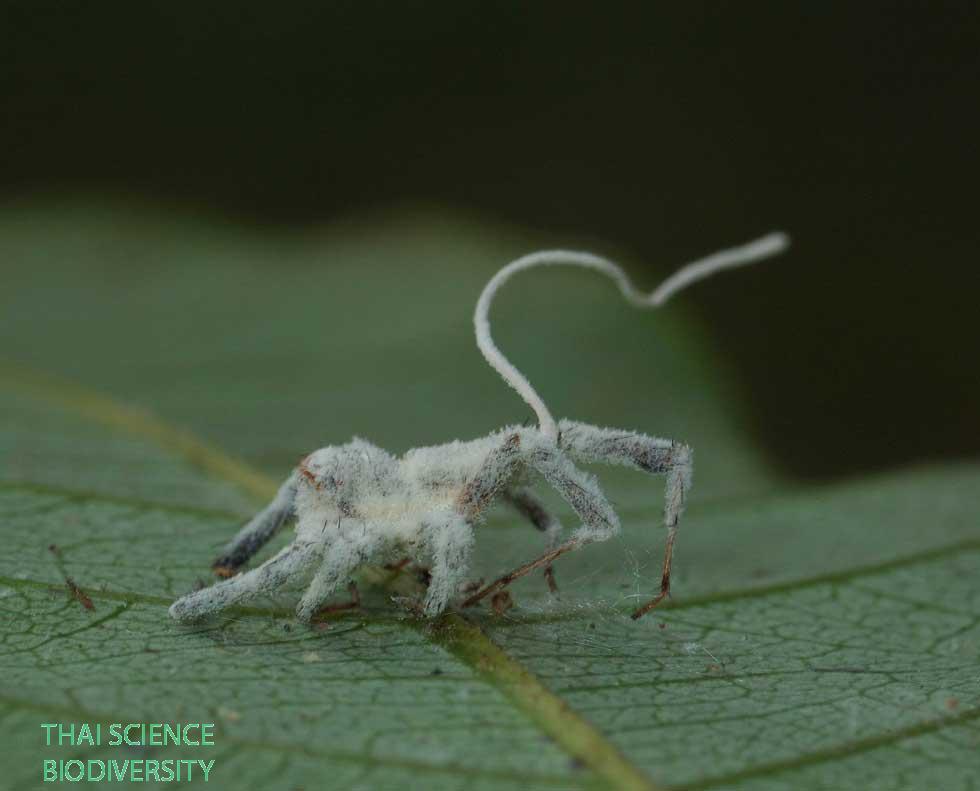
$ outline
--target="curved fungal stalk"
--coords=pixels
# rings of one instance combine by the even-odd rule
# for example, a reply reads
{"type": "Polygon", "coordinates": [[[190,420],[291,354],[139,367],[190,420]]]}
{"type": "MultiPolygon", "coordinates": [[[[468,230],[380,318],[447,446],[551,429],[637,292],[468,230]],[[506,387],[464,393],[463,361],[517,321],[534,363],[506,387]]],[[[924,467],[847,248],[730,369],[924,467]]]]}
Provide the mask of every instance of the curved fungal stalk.
{"type": "Polygon", "coordinates": [[[636,307],[647,308],[660,307],[676,294],[690,285],[723,270],[753,263],[783,252],[789,246],[789,237],[781,232],[773,232],[746,244],[721,251],[686,265],[662,282],[653,292],[646,294],[640,292],[620,266],[609,260],[588,252],[561,250],[548,250],[531,253],[512,261],[496,273],[486,285],[477,302],[474,315],[477,345],[488,362],[536,413],[541,432],[552,439],[557,439],[557,424],[544,402],[526,378],[503,354],[494,342],[490,331],[489,312],[492,301],[499,289],[516,273],[533,267],[551,265],[570,265],[595,270],[612,278],[628,302],[636,307]]]}

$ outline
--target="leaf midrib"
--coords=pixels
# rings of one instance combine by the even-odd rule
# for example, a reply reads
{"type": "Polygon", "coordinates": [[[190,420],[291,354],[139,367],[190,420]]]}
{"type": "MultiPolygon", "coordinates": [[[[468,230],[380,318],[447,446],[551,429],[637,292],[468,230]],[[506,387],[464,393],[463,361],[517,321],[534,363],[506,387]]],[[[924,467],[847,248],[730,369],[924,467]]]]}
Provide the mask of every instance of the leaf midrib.
{"type": "MultiPolygon", "coordinates": [[[[455,613],[441,618],[434,628],[418,629],[422,635],[445,648],[501,689],[537,726],[613,788],[657,790],[657,786],[599,732],[471,622],[455,613]],[[540,709],[543,701],[551,709],[544,717],[540,709]]],[[[106,396],[51,377],[15,368],[22,389],[95,422],[149,439],[178,454],[207,473],[233,483],[253,497],[269,498],[277,487],[271,479],[182,430],[176,429],[144,410],[121,404],[106,396]]],[[[755,766],[673,787],[679,791],[701,791],[757,777],[773,775],[865,752],[980,718],[980,706],[956,714],[927,720],[894,730],[783,760],[755,766]]],[[[980,548],[980,540],[966,540],[876,563],[768,585],[718,592],[668,605],[671,610],[690,609],[716,603],[763,596],[874,575],[980,548]]],[[[227,516],[226,510],[190,508],[133,499],[66,491],[34,484],[6,483],[1,488],[23,488],[87,499],[126,503],[138,507],[227,516]]],[[[95,599],[169,606],[171,598],[146,594],[98,590],[86,592],[95,599]]],[[[0,584],[64,591],[63,584],[0,576],[0,584]]],[[[244,615],[291,617],[292,610],[272,608],[237,606],[232,611],[244,615]]],[[[387,764],[391,762],[355,754],[336,754],[316,750],[316,755],[364,763],[387,764]]],[[[402,768],[452,772],[460,769],[395,761],[402,768]]],[[[560,782],[551,776],[519,775],[516,779],[539,779],[547,783],[560,782]]],[[[0,697],[0,703],[32,707],[32,703],[0,697]]],[[[264,748],[305,750],[300,747],[268,743],[264,748]]],[[[562,620],[560,615],[529,619],[536,622],[562,620]]],[[[369,611],[374,619],[384,619],[384,613],[369,611]]],[[[258,743],[241,741],[241,746],[263,747],[258,743]]],[[[79,707],[73,710],[90,716],[98,716],[79,707]]],[[[404,625],[404,619],[390,618],[404,625]]]]}
{"type": "MultiPolygon", "coordinates": [[[[626,758],[620,750],[592,725],[546,688],[544,684],[494,642],[479,628],[458,614],[450,613],[441,617],[434,626],[420,627],[416,622],[408,622],[426,638],[452,653],[493,684],[541,730],[572,757],[579,760],[609,787],[629,791],[661,791],[645,773],[626,758]]],[[[257,500],[269,500],[277,489],[276,483],[263,474],[185,431],[171,426],[148,411],[130,406],[76,384],[0,362],[0,372],[15,373],[19,384],[30,393],[85,418],[132,435],[141,436],[179,455],[205,472],[234,484],[257,500]]]]}
{"type": "MultiPolygon", "coordinates": [[[[670,787],[678,791],[702,791],[757,777],[769,776],[870,751],[912,738],[980,719],[980,706],[952,715],[928,719],[894,730],[783,760],[754,766],[735,772],[704,778],[691,783],[670,787]]],[[[820,575],[798,580],[792,585],[771,586],[781,591],[800,589],[835,581],[845,581],[927,562],[961,552],[964,548],[979,549],[980,541],[967,541],[909,555],[882,563],[855,568],[832,575],[820,575]]],[[[367,759],[357,754],[310,749],[286,744],[230,739],[238,747],[304,752],[313,756],[357,763],[377,763],[394,767],[437,772],[459,771],[459,767],[430,765],[425,763],[367,759]]],[[[167,607],[171,603],[168,597],[137,593],[124,593],[108,590],[95,590],[88,593],[93,599],[122,602],[122,606],[115,609],[101,620],[119,616],[130,604],[139,603],[167,607]]],[[[43,706],[11,698],[0,697],[0,704],[70,712],[106,722],[115,720],[80,706],[72,707],[43,706]]],[[[0,575],[0,585],[59,591],[64,591],[64,585],[25,578],[13,578],[0,575]]],[[[271,617],[292,617],[293,610],[285,608],[235,606],[229,609],[237,614],[271,617]]],[[[546,775],[524,775],[480,770],[475,774],[509,780],[532,780],[560,785],[561,779],[546,775]]],[[[486,676],[488,670],[465,651],[455,651],[447,647],[459,658],[486,676]]],[[[405,624],[404,618],[386,617],[384,611],[368,611],[373,620],[405,624]]],[[[713,676],[702,679],[677,679],[675,683],[712,682],[730,680],[723,676],[713,676]]],[[[339,613],[332,619],[340,622],[356,617],[349,614],[339,613]]],[[[753,597],[761,594],[753,589],[741,592],[743,596],[753,597]]],[[[444,645],[453,641],[442,638],[434,641],[444,645]]],[[[460,618],[467,628],[476,629],[474,625],[460,618]]],[[[658,684],[672,682],[668,679],[659,679],[658,684]]],[[[149,508],[157,507],[155,503],[143,503],[149,508]]],[[[882,669],[877,674],[887,674],[890,670],[882,669]]],[[[96,626],[95,621],[84,628],[96,626]]],[[[519,668],[519,664],[506,657],[519,668]]]]}

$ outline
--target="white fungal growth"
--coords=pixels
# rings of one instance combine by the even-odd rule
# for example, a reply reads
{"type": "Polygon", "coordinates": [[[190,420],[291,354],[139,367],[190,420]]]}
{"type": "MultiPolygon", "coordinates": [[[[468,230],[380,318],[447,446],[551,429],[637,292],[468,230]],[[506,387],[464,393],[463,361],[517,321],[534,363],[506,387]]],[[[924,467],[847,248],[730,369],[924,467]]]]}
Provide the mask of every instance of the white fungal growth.
{"type": "Polygon", "coordinates": [[[489,312],[492,301],[499,289],[516,273],[538,266],[555,265],[569,265],[592,269],[607,275],[615,281],[625,298],[634,306],[644,308],[660,307],[675,294],[692,284],[723,270],[753,263],[782,252],[789,244],[788,236],[780,232],[775,232],[741,246],[721,251],[687,265],[669,277],[649,295],[640,292],[619,265],[605,258],[586,252],[562,250],[549,250],[532,253],[516,259],[497,272],[484,288],[477,303],[474,315],[477,344],[487,361],[521,396],[537,415],[540,429],[545,435],[554,439],[558,436],[556,421],[541,398],[529,382],[503,354],[493,341],[490,330],[489,312]]]}
{"type": "Polygon", "coordinates": [[[412,561],[427,569],[429,581],[425,597],[412,608],[428,617],[438,615],[462,593],[473,589],[465,584],[476,527],[487,510],[500,499],[529,521],[543,537],[547,551],[469,596],[462,605],[472,605],[538,568],[543,570],[550,589],[556,590],[551,562],[564,554],[619,534],[621,523],[595,477],[578,468],[576,463],[622,465],[645,474],[665,477],[663,524],[667,531],[659,594],[632,613],[637,619],[669,595],[674,541],[692,482],[693,454],[686,444],[622,429],[602,428],[567,419],[558,424],[527,380],[505,358],[491,339],[488,315],[493,296],[514,273],[541,264],[569,264],[594,269],[613,278],[628,301],[639,307],[657,307],[687,285],[722,269],[750,263],[780,252],[788,243],[783,234],[771,234],[755,242],[714,255],[683,268],[649,295],[640,294],[617,264],[589,253],[554,250],[531,254],[508,264],[491,279],[477,302],[475,318],[478,345],[485,357],[537,412],[540,427],[509,426],[481,438],[413,449],[398,457],[362,439],[313,451],[297,465],[271,502],[239,531],[211,567],[226,580],[179,598],[170,608],[170,615],[181,622],[204,617],[254,596],[275,592],[297,577],[310,579],[297,607],[297,616],[308,622],[320,613],[330,595],[347,582],[353,598],[344,607],[358,606],[359,598],[350,576],[364,563],[392,561],[399,570],[412,561]],[[562,527],[531,489],[542,481],[558,492],[582,524],[562,542],[562,527]],[[254,569],[237,573],[287,521],[296,521],[294,542],[254,569]]]}

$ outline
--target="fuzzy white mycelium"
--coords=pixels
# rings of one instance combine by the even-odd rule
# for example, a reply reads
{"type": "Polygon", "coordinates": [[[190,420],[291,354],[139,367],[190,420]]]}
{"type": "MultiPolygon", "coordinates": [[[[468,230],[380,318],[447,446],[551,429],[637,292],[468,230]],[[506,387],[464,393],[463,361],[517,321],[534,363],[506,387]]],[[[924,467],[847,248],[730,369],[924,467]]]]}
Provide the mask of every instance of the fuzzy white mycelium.
{"type": "Polygon", "coordinates": [[[567,420],[557,422],[526,378],[507,360],[492,341],[488,316],[491,303],[499,288],[517,272],[540,265],[571,265],[593,269],[613,278],[628,301],[638,307],[658,307],[688,285],[721,270],[758,261],[786,250],[788,239],[783,233],[772,233],[746,245],[723,251],[683,267],[647,296],[639,292],[619,265],[591,253],[555,250],[536,252],[515,260],[496,273],[481,293],[474,315],[477,344],[487,360],[538,415],[539,427],[508,426],[483,438],[413,449],[399,457],[356,437],[347,445],[322,448],[307,456],[284,483],[271,503],[240,530],[212,567],[225,580],[176,600],[168,612],[180,622],[200,618],[254,595],[273,592],[298,574],[314,572],[298,605],[297,616],[308,622],[363,563],[407,558],[430,564],[430,581],[421,612],[428,617],[439,614],[459,595],[468,570],[474,527],[498,496],[529,519],[545,536],[548,551],[470,595],[462,604],[471,605],[542,566],[552,587],[551,562],[562,554],[617,534],[620,522],[594,477],[577,468],[576,463],[609,463],[667,477],[664,516],[667,533],[660,592],[632,614],[637,619],[669,594],[672,553],[678,523],[692,479],[691,450],[684,444],[626,430],[602,428],[567,420]],[[529,488],[539,478],[556,488],[583,524],[562,542],[561,527],[529,488]],[[256,569],[236,573],[291,517],[297,521],[294,541],[256,569]]]}

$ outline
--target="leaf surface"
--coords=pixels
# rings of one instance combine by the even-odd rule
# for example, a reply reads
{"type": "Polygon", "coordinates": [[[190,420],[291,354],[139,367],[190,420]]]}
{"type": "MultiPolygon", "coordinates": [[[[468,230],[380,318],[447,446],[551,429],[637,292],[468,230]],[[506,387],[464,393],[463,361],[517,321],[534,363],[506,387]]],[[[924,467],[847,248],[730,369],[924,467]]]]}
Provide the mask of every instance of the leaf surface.
{"type": "MultiPolygon", "coordinates": [[[[292,621],[290,591],[194,629],[177,627],[165,616],[167,603],[205,578],[213,554],[301,453],[360,434],[393,450],[480,434],[527,416],[519,401],[484,367],[468,323],[475,296],[496,266],[541,242],[504,229],[417,215],[286,238],[260,237],[169,218],[62,210],[8,212],[0,221],[5,290],[0,295],[0,327],[11,362],[0,369],[0,514],[5,549],[0,562],[0,703],[5,761],[16,788],[39,785],[41,758],[76,756],[39,747],[41,721],[215,721],[215,777],[230,787],[392,788],[420,782],[427,788],[683,787],[688,788],[970,788],[980,739],[980,543],[977,465],[924,468],[816,488],[789,486],[753,445],[738,419],[738,389],[680,308],[656,314],[630,312],[607,283],[575,272],[534,273],[504,292],[494,310],[497,339],[561,415],[685,439],[697,449],[696,488],[681,534],[674,603],[638,623],[626,617],[633,604],[655,590],[661,540],[661,480],[596,468],[624,520],[624,536],[563,559],[557,567],[562,599],[552,601],[538,577],[513,587],[518,606],[499,619],[475,612],[426,627],[404,617],[381,588],[368,595],[365,608],[312,632],[292,621]],[[65,589],[66,574],[93,600],[91,612],[65,589]]],[[[475,574],[498,574],[541,549],[534,530],[500,510],[479,532],[475,574]]],[[[74,749],[85,757],[119,757],[118,748],[74,749]]]]}

